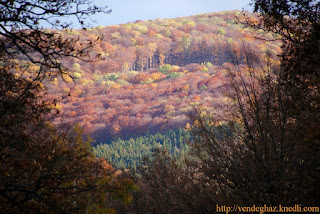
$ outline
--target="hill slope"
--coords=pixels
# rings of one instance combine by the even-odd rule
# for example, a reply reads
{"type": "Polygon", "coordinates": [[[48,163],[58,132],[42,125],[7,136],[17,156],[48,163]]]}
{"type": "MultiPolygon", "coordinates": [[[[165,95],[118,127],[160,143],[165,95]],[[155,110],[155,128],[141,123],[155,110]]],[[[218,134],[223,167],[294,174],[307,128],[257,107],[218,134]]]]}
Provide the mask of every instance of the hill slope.
{"type": "Polygon", "coordinates": [[[84,39],[102,37],[102,43],[93,50],[95,54],[99,53],[103,60],[92,63],[87,63],[76,60],[65,62],[71,67],[76,84],[72,83],[71,78],[65,77],[69,84],[65,83],[60,77],[52,77],[51,82],[47,85],[56,95],[61,96],[70,93],[57,107],[63,114],[54,123],[71,123],[78,122],[85,127],[85,131],[90,134],[98,141],[108,141],[119,137],[126,138],[139,135],[148,132],[152,133],[185,126],[188,121],[186,114],[196,105],[201,105],[223,117],[223,107],[227,100],[223,97],[226,71],[224,67],[229,61],[230,50],[240,53],[242,44],[247,43],[258,52],[264,52],[268,49],[279,52],[279,44],[256,39],[254,37],[272,38],[272,34],[267,34],[261,30],[255,31],[237,21],[240,11],[228,11],[180,18],[149,21],[141,21],[115,26],[91,28],[86,31],[81,30],[67,31],[61,32],[66,36],[79,36],[84,39]]]}

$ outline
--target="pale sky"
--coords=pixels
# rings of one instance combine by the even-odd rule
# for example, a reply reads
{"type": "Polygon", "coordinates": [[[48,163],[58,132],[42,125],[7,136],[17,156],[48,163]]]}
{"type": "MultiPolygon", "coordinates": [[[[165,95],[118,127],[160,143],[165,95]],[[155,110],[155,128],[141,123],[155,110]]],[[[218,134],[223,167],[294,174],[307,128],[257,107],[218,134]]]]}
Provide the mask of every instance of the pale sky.
{"type": "MultiPolygon", "coordinates": [[[[98,5],[108,5],[110,10],[111,8],[113,13],[101,15],[101,14],[91,17],[98,22],[92,24],[92,26],[104,26],[121,24],[131,22],[138,20],[153,20],[159,18],[173,18],[199,14],[204,13],[223,11],[230,10],[242,10],[253,11],[249,4],[252,0],[159,0],[161,1],[155,0],[93,0],[94,3],[98,5]]],[[[75,25],[73,26],[77,28],[79,26],[75,25]]]]}

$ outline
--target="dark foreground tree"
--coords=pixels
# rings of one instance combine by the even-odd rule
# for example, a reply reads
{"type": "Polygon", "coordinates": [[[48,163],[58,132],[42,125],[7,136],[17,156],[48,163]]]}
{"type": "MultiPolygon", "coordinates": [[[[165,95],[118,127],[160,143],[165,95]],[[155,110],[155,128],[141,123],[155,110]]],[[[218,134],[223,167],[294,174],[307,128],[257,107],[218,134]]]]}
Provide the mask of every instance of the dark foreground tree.
{"type": "Polygon", "coordinates": [[[0,207],[1,213],[59,213],[112,212],[107,206],[106,200],[114,198],[130,201],[130,193],[134,183],[130,180],[117,178],[114,173],[112,167],[102,159],[96,159],[91,152],[89,140],[84,140],[78,128],[56,127],[47,122],[57,114],[53,108],[55,103],[46,97],[46,90],[41,82],[51,75],[58,74],[67,74],[67,70],[59,60],[65,57],[74,57],[89,60],[93,57],[88,54],[89,48],[94,45],[95,41],[82,41],[78,38],[65,38],[59,33],[52,30],[43,30],[40,26],[40,22],[47,22],[57,28],[64,28],[68,25],[59,21],[62,16],[76,16],[82,25],[84,17],[88,16],[97,12],[103,12],[106,8],[97,8],[88,0],[73,1],[69,0],[57,1],[45,0],[29,1],[12,0],[0,2],[0,94],[0,207]]]}
{"type": "Polygon", "coordinates": [[[211,213],[215,211],[215,199],[211,192],[207,187],[204,182],[201,182],[197,173],[193,173],[192,168],[183,168],[181,160],[179,162],[164,150],[158,150],[154,152],[154,160],[146,159],[144,163],[138,168],[138,175],[132,177],[139,186],[139,191],[134,194],[134,201],[132,205],[132,209],[126,210],[126,212],[139,213],[211,213]]]}
{"type": "MultiPolygon", "coordinates": [[[[263,17],[262,21],[259,26],[282,36],[282,42],[283,42],[280,67],[281,71],[279,83],[288,94],[288,103],[291,119],[296,125],[301,127],[300,132],[299,144],[308,149],[309,152],[313,151],[317,156],[310,157],[311,162],[316,164],[309,165],[310,169],[314,173],[313,175],[318,181],[320,175],[319,164],[316,160],[319,155],[320,143],[320,122],[319,118],[320,110],[320,50],[320,2],[315,0],[309,0],[297,1],[293,0],[271,1],[262,1],[258,0],[254,2],[255,11],[260,13],[263,17]],[[275,11],[271,8],[277,8],[275,11]]],[[[320,188],[318,183],[313,192],[319,204],[320,192],[320,188]]]]}
{"type": "Polygon", "coordinates": [[[250,49],[250,45],[245,45],[240,53],[230,51],[231,65],[225,68],[229,70],[231,89],[229,93],[233,105],[229,115],[228,129],[216,132],[212,125],[217,123],[214,118],[208,119],[199,116],[195,117],[194,141],[195,155],[200,161],[200,169],[211,182],[221,197],[217,197],[217,203],[227,204],[262,205],[266,204],[275,205],[281,204],[291,206],[297,204],[304,206],[319,204],[319,171],[320,123],[319,62],[320,4],[316,1],[295,1],[278,0],[273,1],[254,1],[255,10],[261,13],[260,23],[247,19],[247,23],[257,28],[262,28],[277,34],[283,43],[281,55],[275,56],[270,49],[264,56],[250,49]]]}
{"type": "MultiPolygon", "coordinates": [[[[219,123],[213,118],[207,118],[198,116],[194,118],[196,122],[193,131],[195,138],[193,143],[194,155],[200,170],[212,185],[212,189],[218,193],[217,204],[240,204],[248,206],[257,205],[261,206],[265,204],[275,206],[279,204],[291,206],[298,204],[304,206],[317,204],[320,200],[316,197],[317,191],[317,174],[319,149],[315,146],[319,143],[317,139],[309,139],[310,134],[316,127],[306,123],[306,118],[296,118],[296,107],[292,105],[291,91],[281,85],[282,72],[279,66],[270,62],[277,60],[270,57],[270,51],[264,58],[246,48],[241,56],[233,55],[233,65],[230,65],[230,85],[233,89],[229,91],[230,98],[233,102],[232,110],[228,117],[230,122],[218,129],[213,125],[219,123]],[[244,59],[246,62],[246,66],[236,63],[244,59]]],[[[313,112],[317,119],[320,112],[313,112]]]]}
{"type": "Polygon", "coordinates": [[[7,109],[6,114],[1,114],[0,143],[0,166],[1,170],[0,177],[0,190],[1,212],[6,213],[59,213],[82,212],[98,209],[99,203],[102,209],[108,197],[120,195],[128,199],[129,191],[133,186],[132,181],[117,179],[114,175],[113,168],[102,159],[96,159],[91,152],[90,143],[83,139],[79,130],[63,129],[54,127],[45,120],[51,109],[51,103],[44,101],[38,93],[43,90],[37,82],[31,83],[25,80],[17,80],[12,74],[1,72],[0,109],[7,109]],[[12,103],[28,83],[29,89],[20,100],[19,105],[12,106],[12,103]]]}

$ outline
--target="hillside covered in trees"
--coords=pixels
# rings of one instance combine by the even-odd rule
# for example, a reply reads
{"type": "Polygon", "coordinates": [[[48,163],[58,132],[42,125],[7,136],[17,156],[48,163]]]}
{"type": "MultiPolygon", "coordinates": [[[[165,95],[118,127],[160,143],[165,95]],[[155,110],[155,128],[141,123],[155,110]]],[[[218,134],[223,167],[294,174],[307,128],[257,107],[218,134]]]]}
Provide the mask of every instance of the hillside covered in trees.
{"type": "MultiPolygon", "coordinates": [[[[119,137],[124,139],[140,135],[147,132],[154,133],[186,126],[188,122],[187,114],[196,106],[201,106],[223,118],[225,105],[227,100],[221,87],[226,84],[226,68],[231,60],[232,54],[241,52],[244,44],[250,43],[251,48],[260,53],[265,53],[267,49],[277,53],[280,49],[280,43],[257,39],[262,38],[272,39],[275,35],[259,30],[254,30],[247,25],[241,23],[241,11],[227,11],[225,12],[213,13],[173,19],[158,19],[105,27],[97,27],[84,30],[67,30],[60,32],[66,37],[96,40],[102,40],[91,52],[92,56],[98,55],[100,60],[90,63],[76,59],[64,61],[72,70],[71,75],[53,76],[46,83],[53,96],[60,101],[55,107],[60,112],[60,116],[54,120],[54,124],[66,123],[71,124],[77,122],[98,142],[108,142],[119,137]]],[[[251,18],[256,18],[252,13],[251,18]]]]}
{"type": "Polygon", "coordinates": [[[97,7],[89,0],[73,1],[16,0],[0,2],[0,33],[0,210],[4,213],[200,213],[238,212],[242,213],[251,210],[262,213],[271,211],[282,213],[293,211],[319,213],[320,195],[319,177],[320,131],[320,40],[320,2],[315,0],[253,0],[252,5],[258,14],[241,14],[237,11],[216,13],[174,19],[137,22],[114,26],[85,29],[84,20],[93,14],[111,12],[105,7],[97,7]],[[77,18],[84,30],[69,30],[69,25],[59,19],[70,16],[77,18]],[[39,22],[47,22],[54,30],[44,30],[39,22]],[[132,165],[134,170],[128,169],[118,170],[132,165]]]}

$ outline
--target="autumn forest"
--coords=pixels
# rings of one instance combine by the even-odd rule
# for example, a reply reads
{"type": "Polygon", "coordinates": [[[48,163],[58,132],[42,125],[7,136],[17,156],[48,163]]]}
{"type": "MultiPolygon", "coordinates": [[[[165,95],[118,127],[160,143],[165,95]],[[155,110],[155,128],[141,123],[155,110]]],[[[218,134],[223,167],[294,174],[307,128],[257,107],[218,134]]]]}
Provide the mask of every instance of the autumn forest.
{"type": "Polygon", "coordinates": [[[48,85],[51,91],[60,94],[70,93],[70,96],[62,100],[57,107],[63,115],[55,120],[56,123],[78,123],[85,127],[86,132],[90,134],[99,142],[120,137],[125,138],[142,135],[149,131],[153,133],[174,128],[184,127],[188,121],[187,113],[199,104],[211,110],[223,111],[222,107],[226,101],[222,87],[225,83],[226,67],[231,62],[230,55],[232,51],[240,52],[243,45],[249,43],[252,49],[262,53],[269,49],[277,53],[280,49],[280,43],[254,39],[257,37],[273,39],[275,35],[259,30],[253,30],[247,25],[241,24],[237,17],[241,16],[241,12],[231,11],[175,19],[148,21],[139,21],[118,26],[98,27],[84,31],[76,30],[63,32],[65,36],[81,36],[81,39],[101,38],[101,43],[93,48],[93,54],[99,55],[103,59],[92,63],[88,63],[75,60],[67,62],[71,68],[73,79],[67,79],[72,83],[67,84],[62,77],[52,77],[48,85]]]}
{"type": "Polygon", "coordinates": [[[281,204],[291,208],[298,204],[319,213],[320,194],[319,181],[320,99],[319,85],[320,65],[319,53],[320,3],[313,0],[294,1],[288,0],[253,0],[254,12],[232,11],[216,12],[169,19],[143,20],[111,26],[87,27],[84,21],[94,13],[111,13],[108,7],[96,7],[90,0],[76,1],[29,1],[16,0],[0,2],[0,29],[0,213],[219,213],[218,205],[235,206],[277,206],[281,204]],[[76,16],[83,29],[74,29],[59,18],[76,16]],[[41,22],[48,22],[52,28],[40,27],[41,22]]]}

